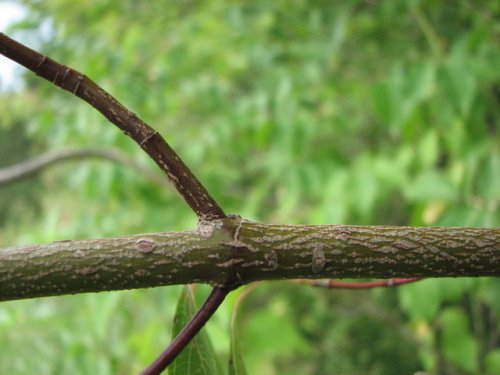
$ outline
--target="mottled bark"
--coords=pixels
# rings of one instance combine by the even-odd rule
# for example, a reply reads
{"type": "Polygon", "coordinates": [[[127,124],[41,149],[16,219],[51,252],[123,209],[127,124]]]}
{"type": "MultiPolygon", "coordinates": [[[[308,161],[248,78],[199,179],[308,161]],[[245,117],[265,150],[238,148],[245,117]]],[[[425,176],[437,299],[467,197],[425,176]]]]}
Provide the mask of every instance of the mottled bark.
{"type": "Polygon", "coordinates": [[[260,280],[307,278],[371,278],[469,276],[500,276],[500,229],[417,227],[397,227],[330,225],[319,226],[303,225],[268,225],[233,218],[202,222],[195,230],[175,233],[157,233],[84,241],[60,241],[49,244],[0,249],[0,301],[54,295],[139,288],[191,283],[208,283],[215,286],[228,287],[260,280]]]}

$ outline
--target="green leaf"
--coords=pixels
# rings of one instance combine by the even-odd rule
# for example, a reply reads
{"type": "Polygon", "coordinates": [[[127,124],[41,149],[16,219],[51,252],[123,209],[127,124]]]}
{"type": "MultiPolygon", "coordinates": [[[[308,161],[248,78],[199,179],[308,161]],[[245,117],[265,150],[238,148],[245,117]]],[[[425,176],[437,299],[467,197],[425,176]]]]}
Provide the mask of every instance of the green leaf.
{"type": "Polygon", "coordinates": [[[458,48],[455,48],[447,65],[445,65],[442,77],[441,83],[444,89],[446,96],[454,108],[461,116],[465,117],[469,114],[477,88],[477,80],[472,70],[467,64],[468,58],[465,54],[461,44],[458,42],[458,48]]]}
{"type": "Polygon", "coordinates": [[[471,279],[463,278],[444,278],[435,281],[439,284],[441,300],[444,302],[452,302],[456,303],[460,301],[463,297],[464,293],[470,289],[471,283],[471,279]]]}
{"type": "MultiPolygon", "coordinates": [[[[201,375],[206,375],[219,374],[215,353],[207,333],[202,329],[174,361],[169,369],[169,375],[182,375],[186,374],[201,375]]],[[[193,291],[191,286],[184,286],[178,301],[173,327],[173,337],[176,337],[196,312],[193,291]]]]}
{"type": "Polygon", "coordinates": [[[408,105],[414,107],[427,98],[432,95],[435,86],[436,64],[427,61],[426,63],[411,65],[406,74],[405,85],[403,94],[408,105]]]}
{"type": "Polygon", "coordinates": [[[467,317],[463,311],[457,308],[448,308],[441,314],[442,332],[442,347],[445,358],[454,365],[462,370],[474,373],[478,368],[478,344],[470,332],[468,325],[467,317]]]}
{"type": "Polygon", "coordinates": [[[491,375],[500,373],[500,349],[495,349],[487,354],[485,361],[487,374],[491,374],[491,375]]]}
{"type": "Polygon", "coordinates": [[[236,334],[232,332],[231,335],[230,356],[229,361],[229,375],[245,375],[247,374],[241,353],[241,351],[238,340],[236,338],[236,334]]]}
{"type": "Polygon", "coordinates": [[[434,171],[426,171],[419,176],[414,180],[409,182],[405,192],[406,197],[411,201],[443,200],[447,201],[453,199],[456,193],[450,181],[444,175],[434,171]]]}
{"type": "Polygon", "coordinates": [[[86,305],[88,305],[90,312],[89,317],[92,321],[93,335],[101,339],[109,338],[109,334],[110,328],[116,320],[116,311],[122,297],[122,295],[118,293],[107,293],[105,294],[91,294],[85,295],[86,299],[86,305]]]}
{"type": "Polygon", "coordinates": [[[419,143],[419,151],[418,155],[423,167],[427,168],[431,168],[435,164],[438,157],[439,152],[439,148],[438,135],[436,129],[431,129],[422,137],[419,143]]]}
{"type": "Polygon", "coordinates": [[[247,374],[241,352],[242,352],[240,344],[241,341],[239,336],[238,315],[238,308],[240,304],[241,300],[235,304],[231,321],[230,351],[229,364],[229,375],[245,375],[247,374]]]}
{"type": "Polygon", "coordinates": [[[403,287],[398,289],[400,305],[414,320],[418,320],[422,319],[431,320],[435,317],[441,302],[440,289],[439,284],[435,281],[437,280],[428,279],[406,285],[403,287]]]}
{"type": "Polygon", "coordinates": [[[245,342],[251,344],[245,352],[246,364],[250,374],[259,373],[272,373],[268,366],[272,363],[274,358],[292,356],[297,356],[302,355],[306,356],[311,354],[311,347],[306,341],[299,328],[293,318],[286,301],[275,296],[275,299],[264,308],[262,308],[252,314],[252,318],[246,322],[244,331],[245,337],[245,342]],[[269,371],[265,371],[261,368],[269,369],[269,371]]]}
{"type": "Polygon", "coordinates": [[[500,294],[500,279],[496,278],[486,278],[481,280],[481,283],[477,294],[480,299],[482,303],[488,304],[493,310],[495,312],[500,316],[500,300],[498,297],[500,294]]]}
{"type": "Polygon", "coordinates": [[[381,122],[391,125],[395,117],[395,113],[397,104],[393,104],[399,99],[394,96],[388,83],[384,82],[377,85],[372,89],[373,100],[375,112],[381,122]]]}

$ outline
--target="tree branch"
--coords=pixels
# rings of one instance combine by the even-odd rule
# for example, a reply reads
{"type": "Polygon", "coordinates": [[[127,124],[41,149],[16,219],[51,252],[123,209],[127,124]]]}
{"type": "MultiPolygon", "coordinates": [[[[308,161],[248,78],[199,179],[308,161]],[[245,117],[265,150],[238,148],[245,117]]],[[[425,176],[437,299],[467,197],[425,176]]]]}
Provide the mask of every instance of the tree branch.
{"type": "MultiPolygon", "coordinates": [[[[0,33],[0,53],[31,70],[43,78],[83,99],[100,112],[109,120],[135,141],[157,164],[164,171],[179,193],[198,216],[200,222],[218,220],[226,218],[225,213],[210,195],[195,176],[160,135],[94,82],[78,72],[32,50],[0,33]]],[[[156,362],[151,365],[152,370],[162,367],[166,357],[168,361],[172,361],[190,340],[206,322],[230,290],[215,288],[209,300],[185,329],[173,343],[171,348],[156,362]],[[220,296],[220,301],[215,300],[216,296],[220,296]]],[[[136,252],[147,253],[154,251],[156,246],[155,241],[148,238],[137,238],[134,244],[136,252]]],[[[90,274],[97,279],[101,277],[96,269],[96,265],[79,268],[80,275],[90,274]]],[[[36,265],[32,275],[27,278],[35,281],[46,276],[45,271],[38,272],[36,265]]],[[[135,276],[141,277],[151,273],[148,269],[135,270],[135,276]]],[[[63,281],[63,285],[69,285],[80,288],[69,280],[66,284],[63,280],[52,280],[54,286],[63,281]]],[[[73,268],[75,264],[71,265],[67,263],[63,267],[62,273],[73,268]]],[[[34,286],[30,290],[40,290],[39,286],[34,286]]],[[[87,264],[85,260],[76,264],[87,264]]]]}
{"type": "Polygon", "coordinates": [[[90,148],[88,149],[69,149],[49,152],[39,155],[32,159],[23,161],[19,163],[6,167],[0,169],[0,185],[8,184],[41,172],[45,169],[58,163],[63,162],[86,158],[99,158],[111,161],[132,169],[141,174],[151,181],[160,186],[165,186],[167,181],[158,174],[143,166],[119,151],[115,150],[94,149],[90,148]]]}
{"type": "Polygon", "coordinates": [[[31,49],[0,33],[0,53],[30,70],[57,86],[81,98],[104,115],[110,121],[136,142],[156,163],[165,173],[183,198],[202,221],[227,217],[224,212],[175,152],[166,142],[159,133],[149,126],[121,104],[116,99],[86,76],[31,49]]]}
{"type": "Polygon", "coordinates": [[[259,280],[283,279],[356,278],[399,278],[459,276],[500,276],[500,229],[417,227],[397,227],[330,225],[317,226],[301,225],[265,225],[238,219],[228,218],[200,223],[196,230],[173,233],[156,233],[86,241],[60,241],[44,245],[13,247],[0,250],[0,300],[8,300],[56,295],[150,287],[192,283],[208,283],[217,287],[230,287],[259,280]]]}

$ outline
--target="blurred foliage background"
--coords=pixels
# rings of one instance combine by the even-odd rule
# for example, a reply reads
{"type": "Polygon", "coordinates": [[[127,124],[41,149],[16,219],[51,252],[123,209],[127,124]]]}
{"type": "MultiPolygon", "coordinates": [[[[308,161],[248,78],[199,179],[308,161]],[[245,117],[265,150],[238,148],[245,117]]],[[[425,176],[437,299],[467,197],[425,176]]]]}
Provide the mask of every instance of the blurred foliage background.
{"type": "MultiPolygon", "coordinates": [[[[91,77],[164,135],[226,211],[257,221],[272,223],[429,225],[493,227],[499,225],[500,177],[499,134],[500,104],[500,5],[493,1],[303,1],[105,1],[18,1],[26,16],[7,30],[8,34],[91,77]]],[[[431,374],[500,374],[500,280],[492,278],[427,280],[397,289],[362,291],[328,291],[276,282],[260,284],[243,299],[238,310],[238,336],[243,358],[249,374],[411,374],[420,371],[431,374]]],[[[0,303],[0,372],[12,374],[134,374],[148,364],[168,342],[179,287],[161,288],[0,303]]],[[[158,187],[131,169],[101,160],[84,160],[54,167],[36,178],[0,187],[0,246],[149,232],[192,229],[197,219],[171,188],[158,187]]],[[[156,167],[140,149],[88,105],[27,72],[14,90],[0,92],[0,166],[9,165],[49,150],[95,147],[120,150],[152,170],[156,167]]],[[[241,289],[229,297],[207,328],[222,368],[227,368],[231,317],[241,289]]],[[[209,289],[202,285],[196,289],[200,301],[209,289]]]]}

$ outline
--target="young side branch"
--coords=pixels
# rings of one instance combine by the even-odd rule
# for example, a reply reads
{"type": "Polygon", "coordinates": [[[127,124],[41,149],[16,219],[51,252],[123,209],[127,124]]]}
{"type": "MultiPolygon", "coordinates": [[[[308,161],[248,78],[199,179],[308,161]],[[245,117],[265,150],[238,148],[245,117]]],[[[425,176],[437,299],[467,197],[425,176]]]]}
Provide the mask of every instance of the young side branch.
{"type": "Polygon", "coordinates": [[[167,143],[160,134],[140,119],[137,115],[126,108],[111,95],[86,76],[31,49],[0,33],[0,53],[30,70],[44,79],[84,100],[104,115],[108,120],[119,128],[128,136],[134,140],[156,163],[168,177],[176,189],[201,220],[219,219],[226,217],[224,212],[175,152],[167,143]]]}

